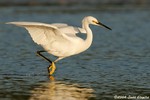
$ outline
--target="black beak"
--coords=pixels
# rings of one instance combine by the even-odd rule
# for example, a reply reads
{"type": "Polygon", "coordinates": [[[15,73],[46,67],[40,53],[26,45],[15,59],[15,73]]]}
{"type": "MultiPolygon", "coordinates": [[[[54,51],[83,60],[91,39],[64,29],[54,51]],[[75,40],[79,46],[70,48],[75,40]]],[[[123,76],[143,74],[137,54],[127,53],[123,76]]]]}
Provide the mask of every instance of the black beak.
{"type": "Polygon", "coordinates": [[[110,30],[113,30],[111,28],[105,25],[100,22],[97,23],[97,24],[106,28],[110,30]]]}

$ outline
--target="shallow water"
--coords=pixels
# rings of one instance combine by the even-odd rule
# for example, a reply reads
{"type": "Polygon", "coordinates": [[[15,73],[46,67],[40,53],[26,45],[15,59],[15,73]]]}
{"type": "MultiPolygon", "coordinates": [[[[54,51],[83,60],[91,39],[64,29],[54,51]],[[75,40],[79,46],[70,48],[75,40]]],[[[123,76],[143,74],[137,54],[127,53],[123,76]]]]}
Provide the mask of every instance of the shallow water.
{"type": "MultiPolygon", "coordinates": [[[[134,9],[129,11],[123,10],[115,10],[103,11],[101,10],[81,12],[75,11],[76,12],[67,11],[63,12],[58,10],[54,12],[54,11],[49,8],[39,7],[34,8],[18,7],[11,7],[5,8],[0,8],[0,18],[1,22],[0,27],[0,84],[0,99],[7,100],[21,100],[25,99],[34,100],[44,100],[42,99],[51,100],[110,100],[115,99],[116,96],[126,96],[126,99],[131,99],[130,96],[135,96],[134,100],[139,96],[143,96],[146,99],[150,98],[150,77],[149,79],[150,73],[150,29],[149,31],[150,23],[150,19],[149,18],[150,14],[149,10],[134,9]],[[36,56],[35,51],[43,49],[34,43],[25,29],[11,25],[6,25],[2,22],[17,21],[34,21],[50,23],[57,22],[62,22],[67,23],[73,25],[81,26],[81,21],[83,17],[88,15],[94,16],[102,22],[114,30],[111,31],[101,28],[95,26],[91,26],[94,36],[93,44],[88,50],[78,55],[67,58],[62,60],[57,63],[57,69],[53,77],[48,77],[47,68],[49,64],[41,58],[36,56]]],[[[45,55],[51,58],[51,56],[46,53],[45,55]]]]}

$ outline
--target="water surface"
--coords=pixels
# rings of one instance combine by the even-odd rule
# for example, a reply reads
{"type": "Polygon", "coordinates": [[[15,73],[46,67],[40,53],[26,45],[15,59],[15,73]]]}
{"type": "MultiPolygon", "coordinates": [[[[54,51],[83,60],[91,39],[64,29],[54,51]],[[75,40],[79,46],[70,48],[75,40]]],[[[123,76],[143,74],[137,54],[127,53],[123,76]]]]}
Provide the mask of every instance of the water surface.
{"type": "MultiPolygon", "coordinates": [[[[149,18],[150,14],[149,10],[135,9],[129,11],[123,10],[117,10],[107,11],[103,10],[89,11],[77,11],[73,12],[69,11],[65,12],[58,10],[54,12],[50,8],[38,7],[27,8],[25,7],[10,7],[6,8],[0,8],[0,22],[1,20],[0,29],[0,88],[0,99],[10,100],[21,100],[26,99],[35,100],[39,99],[56,100],[108,100],[113,100],[115,95],[122,96],[150,96],[150,77],[150,51],[150,32],[149,28],[150,24],[150,19],[149,18]],[[93,44],[88,50],[81,54],[64,59],[60,61],[56,64],[57,68],[56,72],[53,77],[49,78],[47,71],[48,63],[36,55],[35,52],[42,49],[42,48],[34,43],[29,35],[25,29],[11,25],[6,25],[2,22],[17,21],[34,21],[50,23],[57,22],[67,23],[73,25],[81,26],[81,21],[83,17],[89,15],[94,16],[102,22],[113,29],[112,31],[99,27],[91,26],[94,36],[93,44]]],[[[46,53],[45,55],[55,60],[55,58],[46,53]]]]}

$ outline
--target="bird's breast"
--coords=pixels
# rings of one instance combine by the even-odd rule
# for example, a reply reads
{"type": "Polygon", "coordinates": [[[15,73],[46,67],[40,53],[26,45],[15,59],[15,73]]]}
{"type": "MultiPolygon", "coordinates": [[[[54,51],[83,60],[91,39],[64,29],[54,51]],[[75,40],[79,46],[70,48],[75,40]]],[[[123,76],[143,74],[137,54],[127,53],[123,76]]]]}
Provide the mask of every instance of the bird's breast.
{"type": "Polygon", "coordinates": [[[60,57],[65,57],[70,56],[74,54],[75,54],[76,49],[75,51],[75,45],[71,43],[67,43],[63,42],[62,43],[58,42],[54,42],[49,45],[46,45],[42,47],[49,53],[55,56],[60,57]]]}

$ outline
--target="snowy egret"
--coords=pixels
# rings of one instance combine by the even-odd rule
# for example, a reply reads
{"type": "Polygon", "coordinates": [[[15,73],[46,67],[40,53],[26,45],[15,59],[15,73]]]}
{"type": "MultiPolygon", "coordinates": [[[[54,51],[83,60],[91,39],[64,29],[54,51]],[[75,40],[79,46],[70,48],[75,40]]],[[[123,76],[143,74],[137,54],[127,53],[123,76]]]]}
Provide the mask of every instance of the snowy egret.
{"type": "Polygon", "coordinates": [[[68,24],[60,23],[54,23],[50,24],[35,22],[9,22],[6,24],[15,24],[15,25],[23,27],[27,29],[33,40],[36,43],[44,48],[44,50],[38,51],[37,50],[37,54],[49,62],[50,62],[50,64],[48,68],[49,75],[52,75],[54,72],[56,68],[55,63],[60,60],[67,57],[78,54],[84,51],[89,48],[92,42],[93,36],[92,32],[89,26],[89,24],[100,26],[102,26],[110,30],[112,29],[105,25],[100,22],[95,18],[91,16],[86,16],[82,21],[82,28],[71,26],[66,25],[68,24]],[[57,57],[59,57],[54,61],[52,61],[40,53],[47,52],[57,57]],[[86,39],[82,39],[80,36],[79,38],[76,34],[78,33],[82,33],[86,34],[86,39]]]}

